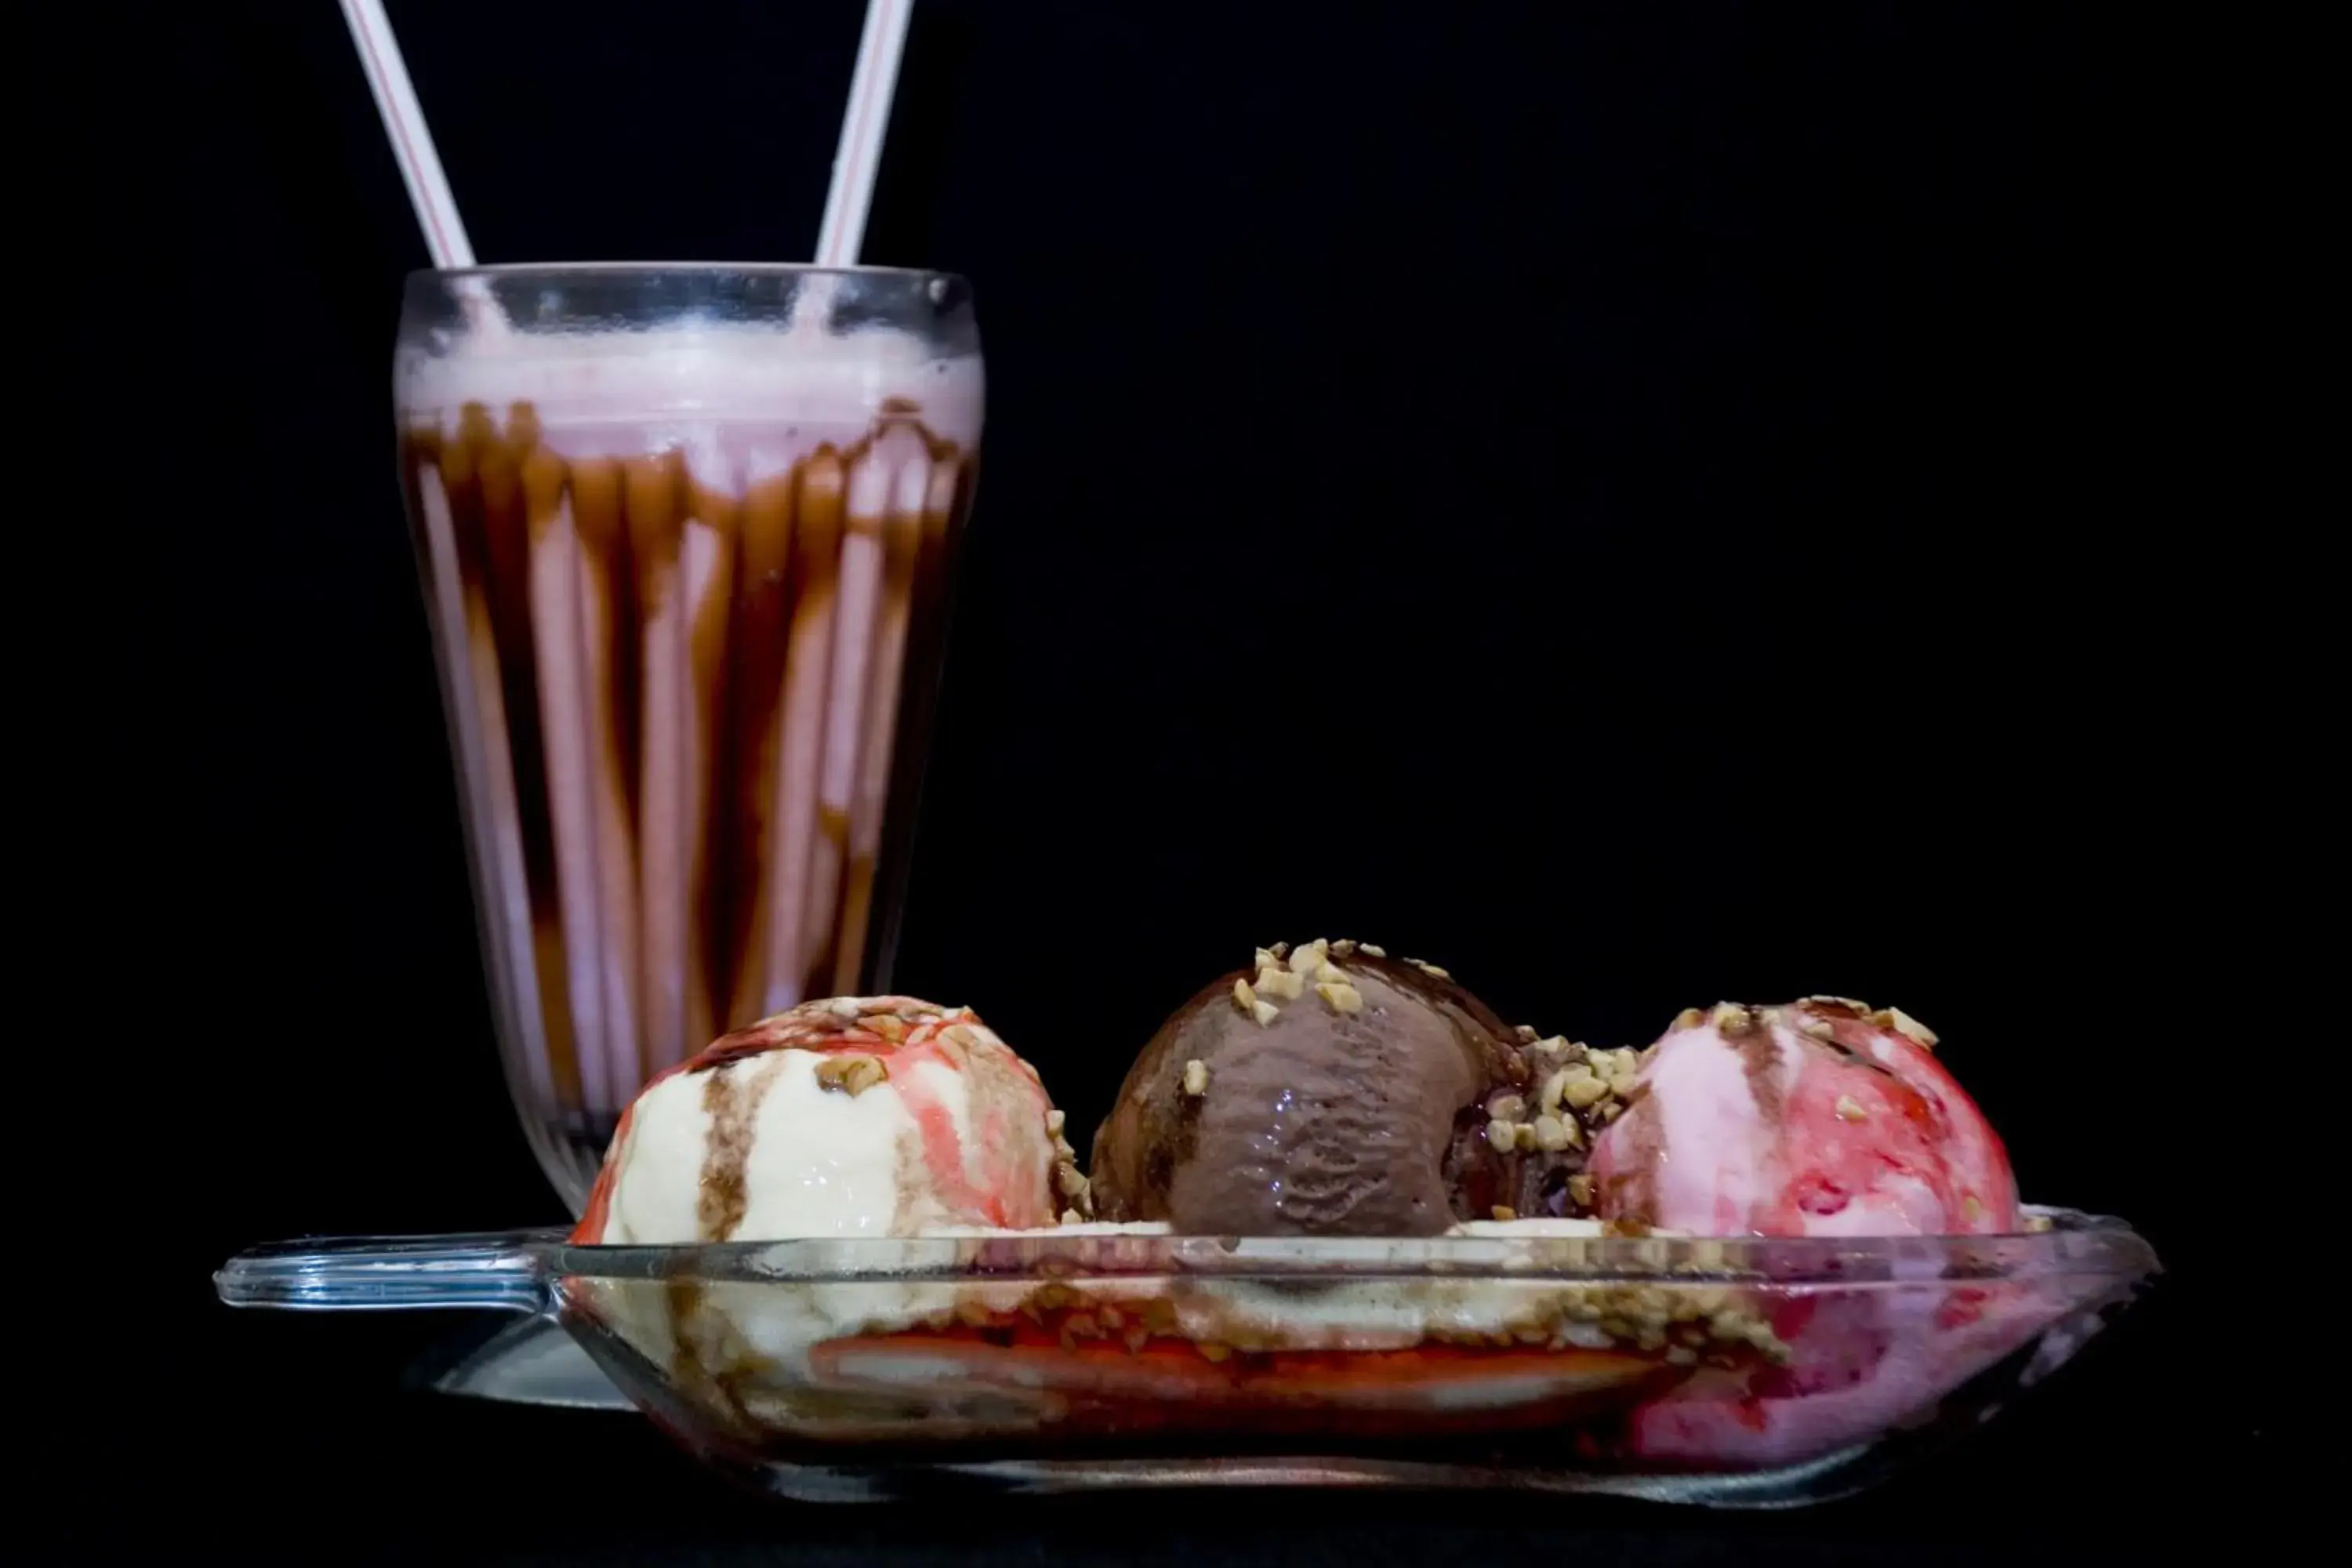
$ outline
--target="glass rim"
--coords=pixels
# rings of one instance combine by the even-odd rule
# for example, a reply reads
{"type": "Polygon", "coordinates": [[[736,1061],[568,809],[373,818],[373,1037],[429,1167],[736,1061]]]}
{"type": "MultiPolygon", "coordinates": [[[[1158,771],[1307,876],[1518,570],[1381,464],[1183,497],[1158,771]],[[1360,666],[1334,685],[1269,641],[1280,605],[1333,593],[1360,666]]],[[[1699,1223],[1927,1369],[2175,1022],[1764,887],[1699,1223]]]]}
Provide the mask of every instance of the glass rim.
{"type": "Polygon", "coordinates": [[[826,1237],[659,1246],[575,1245],[562,1229],[432,1237],[312,1238],[257,1247],[231,1260],[215,1279],[221,1296],[231,1304],[284,1306],[421,1305],[454,1300],[531,1300],[559,1281],[636,1280],[776,1286],[1118,1282],[1144,1278],[1294,1287],[1406,1279],[1461,1285],[1703,1287],[1720,1284],[1761,1289],[1902,1289],[1937,1284],[1985,1286],[2074,1279],[2128,1285],[2161,1272],[2154,1249],[2123,1220],[2064,1209],[2029,1207],[2049,1228],[1994,1235],[1844,1237],[1504,1236],[1402,1237],[1244,1237],[1106,1231],[960,1231],[909,1237],[826,1237]]]}
{"type": "Polygon", "coordinates": [[[1998,1282],[2077,1274],[2127,1276],[2154,1270],[2155,1255],[2143,1239],[2119,1218],[2056,1210],[2050,1229],[1994,1235],[1829,1237],[1492,1235],[1406,1238],[1215,1237],[1103,1231],[977,1231],[908,1237],[841,1237],[657,1246],[591,1246],[549,1237],[541,1258],[556,1276],[615,1279],[694,1277],[713,1282],[869,1283],[1171,1275],[1203,1279],[1318,1282],[1416,1279],[1471,1282],[1818,1285],[1848,1288],[1919,1284],[1934,1279],[1998,1282]]]}
{"type": "Polygon", "coordinates": [[[612,261],[534,262],[484,264],[455,268],[421,268],[405,274],[408,282],[428,279],[452,282],[478,279],[487,280],[526,276],[576,277],[727,275],[772,278],[820,277],[941,279],[968,286],[969,280],[960,273],[941,268],[869,265],[835,266],[791,262],[681,260],[647,262],[612,261]]]}

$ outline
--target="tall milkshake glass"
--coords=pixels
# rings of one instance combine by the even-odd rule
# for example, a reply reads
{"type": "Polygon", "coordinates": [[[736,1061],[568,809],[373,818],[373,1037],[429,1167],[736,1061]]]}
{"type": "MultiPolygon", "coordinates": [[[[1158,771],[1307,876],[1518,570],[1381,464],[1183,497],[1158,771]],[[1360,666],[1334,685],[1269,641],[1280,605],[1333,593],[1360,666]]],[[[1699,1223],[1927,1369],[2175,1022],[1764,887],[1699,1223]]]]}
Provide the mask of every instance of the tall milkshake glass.
{"type": "Polygon", "coordinates": [[[812,996],[881,990],[888,968],[949,596],[950,556],[971,501],[982,412],[982,364],[968,287],[940,273],[770,266],[586,266],[420,272],[408,286],[394,368],[402,468],[435,636],[460,787],[485,958],[509,1080],[541,1165],[576,1211],[619,1114],[643,1081],[721,1033],[812,996]]]}

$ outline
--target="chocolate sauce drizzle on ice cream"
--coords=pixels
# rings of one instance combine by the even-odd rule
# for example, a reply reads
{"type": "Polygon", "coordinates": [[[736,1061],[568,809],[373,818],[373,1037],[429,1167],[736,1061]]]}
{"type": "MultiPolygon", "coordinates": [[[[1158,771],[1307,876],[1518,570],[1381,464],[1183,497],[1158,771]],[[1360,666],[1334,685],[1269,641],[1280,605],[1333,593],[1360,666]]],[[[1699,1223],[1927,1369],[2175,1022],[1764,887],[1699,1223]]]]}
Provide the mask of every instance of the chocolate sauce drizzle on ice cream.
{"type": "Polygon", "coordinates": [[[600,1243],[719,1242],[827,1236],[908,1236],[950,1226],[1049,1226],[1066,1205],[1075,1217],[1089,1200],[1037,1074],[971,1012],[896,995],[808,1003],[724,1037],[647,1086],[625,1114],[574,1239],[600,1243]]]}

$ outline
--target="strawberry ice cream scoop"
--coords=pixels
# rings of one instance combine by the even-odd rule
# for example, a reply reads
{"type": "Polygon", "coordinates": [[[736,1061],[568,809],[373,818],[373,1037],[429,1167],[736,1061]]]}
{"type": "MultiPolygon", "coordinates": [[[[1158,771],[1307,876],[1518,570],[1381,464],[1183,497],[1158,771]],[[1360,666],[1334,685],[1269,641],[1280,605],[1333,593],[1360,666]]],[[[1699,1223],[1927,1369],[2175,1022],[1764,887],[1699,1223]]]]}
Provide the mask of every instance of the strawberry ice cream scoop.
{"type": "Polygon", "coordinates": [[[1827,997],[1756,1010],[1725,1003],[1706,1015],[1688,1011],[1648,1052],[1624,1110],[1595,1143],[1590,1166],[1599,1216],[1700,1235],[1834,1236],[1991,1234],[2015,1230],[2019,1222],[2014,1180],[2001,1143],[1975,1105],[1932,1055],[1934,1037],[1903,1014],[1827,997]]]}
{"type": "Polygon", "coordinates": [[[820,1237],[905,1236],[950,1225],[1032,1229],[1055,1224],[1058,1213],[1087,1208],[1086,1187],[1037,1074],[971,1012],[899,996],[814,1001],[724,1037],[646,1086],[622,1118],[573,1240],[590,1244],[663,1244],[820,1237]]]}

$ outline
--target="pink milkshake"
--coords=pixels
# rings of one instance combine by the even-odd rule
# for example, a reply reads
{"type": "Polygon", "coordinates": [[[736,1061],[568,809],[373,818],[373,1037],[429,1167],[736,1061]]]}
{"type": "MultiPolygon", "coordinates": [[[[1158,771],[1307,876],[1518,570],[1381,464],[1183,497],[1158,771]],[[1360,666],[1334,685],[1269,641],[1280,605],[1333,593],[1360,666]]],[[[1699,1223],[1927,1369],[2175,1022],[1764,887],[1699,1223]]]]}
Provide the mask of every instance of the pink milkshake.
{"type": "Polygon", "coordinates": [[[644,1081],[723,1034],[818,995],[881,989],[946,612],[950,553],[971,500],[982,417],[983,373],[966,288],[943,275],[870,269],[584,267],[419,274],[411,286],[394,378],[404,469],[457,755],[484,940],[510,1078],[543,1163],[574,1205],[583,1200],[614,1121],[644,1081]]]}

